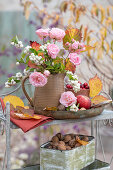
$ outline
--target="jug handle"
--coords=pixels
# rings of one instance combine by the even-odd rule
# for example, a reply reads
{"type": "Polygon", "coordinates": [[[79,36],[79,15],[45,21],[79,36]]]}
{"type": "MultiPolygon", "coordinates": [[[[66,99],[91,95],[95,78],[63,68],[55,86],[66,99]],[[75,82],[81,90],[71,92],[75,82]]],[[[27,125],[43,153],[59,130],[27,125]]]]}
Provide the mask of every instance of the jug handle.
{"type": "Polygon", "coordinates": [[[31,106],[34,107],[33,102],[26,91],[25,86],[25,81],[30,77],[28,76],[27,76],[23,78],[22,81],[22,89],[24,93],[24,94],[30,103],[31,106]]]}

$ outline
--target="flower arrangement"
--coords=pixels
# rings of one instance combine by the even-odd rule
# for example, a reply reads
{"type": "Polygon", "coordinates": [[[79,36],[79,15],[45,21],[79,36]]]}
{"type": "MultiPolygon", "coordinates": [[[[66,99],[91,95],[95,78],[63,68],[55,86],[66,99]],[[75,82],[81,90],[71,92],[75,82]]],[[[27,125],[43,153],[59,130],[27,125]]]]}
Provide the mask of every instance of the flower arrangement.
{"type": "MultiPolygon", "coordinates": [[[[81,41],[81,32],[79,29],[69,28],[65,31],[59,28],[54,28],[50,29],[48,28],[46,29],[39,29],[35,32],[42,41],[43,39],[43,43],[42,45],[36,42],[37,41],[34,42],[30,41],[30,45],[25,47],[24,48],[23,47],[23,43],[22,42],[18,40],[17,35],[14,39],[13,37],[11,44],[18,48],[22,48],[24,49],[23,50],[21,56],[22,57],[15,59],[17,60],[16,64],[18,65],[22,63],[25,64],[26,68],[24,70],[23,74],[19,72],[14,76],[10,77],[6,83],[5,82],[5,87],[10,87],[15,84],[20,82],[24,76],[29,75],[29,81],[33,86],[38,87],[42,87],[46,85],[48,81],[48,78],[51,74],[66,73],[66,76],[65,81],[68,81],[68,85],[72,85],[74,92],[76,92],[80,90],[80,83],[79,83],[77,75],[75,73],[76,66],[80,65],[81,62],[80,53],[85,51],[86,50],[86,46],[81,41]],[[67,50],[68,54],[66,56],[58,44],[59,41],[59,43],[63,42],[63,50],[67,50]]],[[[60,99],[60,103],[66,107],[70,107],[70,110],[75,110],[77,111],[76,101],[76,97],[74,95],[71,91],[67,91],[62,94],[60,99]]]]}

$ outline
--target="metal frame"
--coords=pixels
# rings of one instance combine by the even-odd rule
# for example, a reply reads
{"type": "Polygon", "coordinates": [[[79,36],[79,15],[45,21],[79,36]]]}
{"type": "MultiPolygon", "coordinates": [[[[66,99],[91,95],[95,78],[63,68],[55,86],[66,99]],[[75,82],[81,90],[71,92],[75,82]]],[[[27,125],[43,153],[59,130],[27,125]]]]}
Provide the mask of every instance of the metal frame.
{"type": "MultiPolygon", "coordinates": [[[[113,115],[113,111],[104,110],[99,116],[94,116],[96,117],[82,119],[70,120],[55,120],[51,122],[46,123],[43,125],[49,125],[65,123],[74,123],[84,121],[91,121],[91,135],[96,137],[96,157],[97,159],[98,144],[98,140],[100,143],[103,155],[104,162],[105,160],[105,155],[102,140],[100,133],[100,120],[103,120],[104,125],[108,125],[108,124],[113,127],[113,121],[112,123],[113,115]]],[[[3,163],[2,170],[11,170],[10,153],[10,128],[15,129],[19,128],[16,126],[11,122],[10,121],[10,104],[8,101],[6,104],[6,108],[3,112],[2,108],[0,111],[0,118],[1,122],[3,122],[5,128],[6,136],[6,150],[4,154],[4,158],[3,163]]],[[[16,89],[9,93],[1,95],[2,97],[13,93],[18,90],[21,86],[20,86],[16,88],[16,89]]],[[[110,163],[110,165],[113,159],[113,157],[112,156],[110,163]]]]}

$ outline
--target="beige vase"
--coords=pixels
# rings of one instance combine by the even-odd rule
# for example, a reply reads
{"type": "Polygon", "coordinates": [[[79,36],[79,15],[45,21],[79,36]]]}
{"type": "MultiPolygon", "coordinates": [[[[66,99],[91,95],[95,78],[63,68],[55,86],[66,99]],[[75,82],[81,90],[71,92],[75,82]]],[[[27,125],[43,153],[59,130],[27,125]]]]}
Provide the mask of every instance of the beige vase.
{"type": "Polygon", "coordinates": [[[64,80],[65,74],[61,73],[62,74],[58,73],[60,74],[51,75],[48,77],[48,81],[46,85],[42,87],[36,87],[35,89],[34,96],[34,100],[32,101],[25,89],[25,88],[24,84],[27,79],[29,78],[28,76],[23,79],[22,82],[22,88],[24,93],[26,97],[30,103],[30,105],[34,108],[35,112],[35,113],[39,111],[37,110],[42,110],[47,107],[58,107],[59,103],[59,100],[62,92],[63,93],[65,91],[64,86],[64,80]]]}

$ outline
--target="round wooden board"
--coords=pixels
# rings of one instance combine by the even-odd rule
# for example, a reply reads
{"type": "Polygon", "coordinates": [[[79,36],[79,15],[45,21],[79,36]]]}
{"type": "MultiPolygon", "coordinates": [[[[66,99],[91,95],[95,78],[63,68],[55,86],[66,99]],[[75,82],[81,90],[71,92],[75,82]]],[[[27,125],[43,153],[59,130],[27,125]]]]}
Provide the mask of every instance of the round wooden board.
{"type": "Polygon", "coordinates": [[[43,110],[45,111],[40,110],[36,113],[39,114],[46,116],[51,117],[53,117],[55,119],[59,120],[70,119],[78,119],[87,118],[99,115],[100,114],[101,114],[104,109],[104,106],[100,106],[102,107],[93,108],[86,110],[80,110],[76,112],[68,111],[47,111],[43,110]]]}

